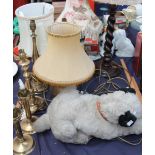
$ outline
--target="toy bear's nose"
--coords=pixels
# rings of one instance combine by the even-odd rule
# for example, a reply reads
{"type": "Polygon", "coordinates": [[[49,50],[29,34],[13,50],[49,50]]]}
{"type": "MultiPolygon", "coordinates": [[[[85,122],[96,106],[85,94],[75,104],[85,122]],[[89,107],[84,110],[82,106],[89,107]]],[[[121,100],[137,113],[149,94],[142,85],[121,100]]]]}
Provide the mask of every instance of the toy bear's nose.
{"type": "Polygon", "coordinates": [[[119,125],[125,127],[130,127],[134,124],[137,119],[138,118],[129,111],[128,111],[126,112],[125,113],[125,114],[120,116],[118,120],[119,125]]]}

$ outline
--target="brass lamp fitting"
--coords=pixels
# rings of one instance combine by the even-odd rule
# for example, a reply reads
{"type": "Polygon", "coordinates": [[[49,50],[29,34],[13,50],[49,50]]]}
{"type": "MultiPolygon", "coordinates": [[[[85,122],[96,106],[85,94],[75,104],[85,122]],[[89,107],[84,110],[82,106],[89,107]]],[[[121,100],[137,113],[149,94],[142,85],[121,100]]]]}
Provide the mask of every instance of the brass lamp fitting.
{"type": "Polygon", "coordinates": [[[16,155],[26,155],[30,153],[34,150],[35,144],[34,140],[33,140],[32,136],[23,134],[21,129],[20,122],[21,116],[22,114],[20,109],[18,108],[14,108],[13,111],[13,122],[16,134],[16,136],[13,141],[13,154],[16,155]]]}
{"type": "Polygon", "coordinates": [[[25,117],[21,122],[21,127],[24,133],[30,134],[34,134],[35,132],[35,131],[32,126],[32,123],[37,120],[37,117],[36,116],[32,116],[31,114],[30,107],[28,102],[29,94],[28,90],[24,89],[22,91],[21,89],[18,93],[18,96],[20,100],[22,105],[23,105],[26,115],[26,119],[25,117]]]}

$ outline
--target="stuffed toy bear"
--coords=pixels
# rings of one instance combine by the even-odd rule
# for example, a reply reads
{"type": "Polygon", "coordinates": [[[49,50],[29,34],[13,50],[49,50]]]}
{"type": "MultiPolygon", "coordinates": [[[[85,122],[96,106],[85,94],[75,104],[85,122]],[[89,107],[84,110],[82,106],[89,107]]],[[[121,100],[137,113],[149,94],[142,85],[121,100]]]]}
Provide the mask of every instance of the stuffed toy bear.
{"type": "Polygon", "coordinates": [[[120,90],[112,93],[104,94],[100,96],[91,94],[80,94],[76,88],[72,87],[67,87],[62,90],[53,100],[47,109],[47,113],[43,115],[35,122],[33,124],[34,129],[38,132],[42,132],[46,130],[51,129],[55,137],[63,142],[78,144],[86,144],[93,137],[104,139],[110,139],[131,134],[140,134],[142,131],[142,113],[141,104],[137,97],[134,93],[120,90]]]}

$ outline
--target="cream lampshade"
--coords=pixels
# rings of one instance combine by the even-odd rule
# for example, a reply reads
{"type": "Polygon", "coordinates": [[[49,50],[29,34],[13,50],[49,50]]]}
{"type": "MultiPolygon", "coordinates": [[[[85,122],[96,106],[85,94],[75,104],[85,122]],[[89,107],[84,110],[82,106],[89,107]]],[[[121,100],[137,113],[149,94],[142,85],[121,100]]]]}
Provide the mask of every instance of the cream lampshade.
{"type": "Polygon", "coordinates": [[[88,0],[66,0],[65,7],[64,9],[56,21],[57,22],[62,22],[64,17],[66,20],[67,18],[67,22],[78,25],[81,27],[82,31],[82,37],[91,38],[93,40],[98,40],[99,35],[102,31],[103,25],[102,27],[102,23],[92,10],[89,5],[88,0]]]}
{"type": "Polygon", "coordinates": [[[47,35],[45,30],[45,26],[46,27],[50,25],[54,22],[54,8],[51,4],[45,3],[30,3],[25,5],[24,5],[16,9],[15,13],[18,18],[19,24],[20,35],[20,39],[19,48],[24,50],[28,56],[32,57],[32,51],[33,47],[31,34],[32,34],[31,30],[30,29],[30,20],[35,20],[36,26],[36,36],[37,34],[36,40],[37,48],[40,55],[45,51],[47,44],[47,35]]]}
{"type": "Polygon", "coordinates": [[[58,86],[63,87],[71,85],[77,85],[82,83],[90,79],[94,73],[95,69],[95,66],[92,60],[89,58],[84,50],[83,45],[81,45],[80,40],[80,36],[81,28],[76,25],[71,24],[64,22],[66,23],[56,23],[51,26],[47,28],[48,36],[48,45],[46,50],[35,62],[33,67],[33,71],[36,76],[41,80],[48,83],[53,86],[58,86]]]}

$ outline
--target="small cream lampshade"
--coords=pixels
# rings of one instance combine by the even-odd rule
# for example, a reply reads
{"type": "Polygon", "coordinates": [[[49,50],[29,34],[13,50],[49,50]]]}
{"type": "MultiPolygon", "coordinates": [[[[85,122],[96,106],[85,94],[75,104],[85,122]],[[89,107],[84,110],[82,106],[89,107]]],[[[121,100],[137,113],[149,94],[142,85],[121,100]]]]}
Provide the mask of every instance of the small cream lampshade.
{"type": "Polygon", "coordinates": [[[31,3],[21,6],[20,7],[16,9],[15,13],[18,18],[19,24],[20,37],[19,48],[24,50],[29,57],[32,57],[32,48],[33,50],[32,38],[31,36],[32,32],[30,29],[30,20],[35,20],[36,26],[36,30],[35,32],[37,36],[36,39],[37,48],[40,55],[45,51],[47,44],[47,36],[45,28],[50,25],[54,22],[54,9],[53,5],[47,3],[41,2],[43,3],[31,3]]]}
{"type": "Polygon", "coordinates": [[[55,23],[51,26],[47,28],[48,36],[48,43],[46,51],[38,58],[34,64],[33,69],[34,74],[41,80],[48,83],[53,86],[58,86],[63,87],[71,85],[77,85],[82,83],[90,79],[94,73],[95,69],[95,66],[92,60],[89,58],[84,50],[83,46],[80,42],[80,34],[81,30],[79,26],[67,23],[63,22],[65,23],[55,23]]]}

